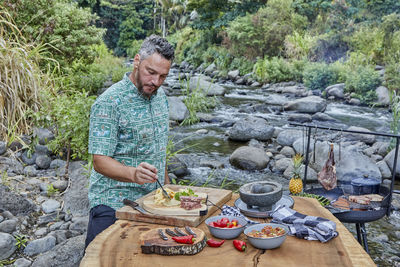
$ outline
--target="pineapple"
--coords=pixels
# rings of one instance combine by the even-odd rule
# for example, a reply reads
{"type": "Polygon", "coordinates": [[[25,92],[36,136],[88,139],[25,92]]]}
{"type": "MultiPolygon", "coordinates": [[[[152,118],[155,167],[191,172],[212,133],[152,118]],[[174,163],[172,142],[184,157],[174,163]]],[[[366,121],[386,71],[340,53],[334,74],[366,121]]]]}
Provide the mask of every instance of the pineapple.
{"type": "Polygon", "coordinates": [[[302,192],[303,188],[303,184],[302,180],[300,176],[300,171],[303,159],[303,157],[301,154],[297,154],[292,158],[293,164],[293,172],[292,177],[289,183],[289,190],[291,194],[298,194],[302,192]]]}

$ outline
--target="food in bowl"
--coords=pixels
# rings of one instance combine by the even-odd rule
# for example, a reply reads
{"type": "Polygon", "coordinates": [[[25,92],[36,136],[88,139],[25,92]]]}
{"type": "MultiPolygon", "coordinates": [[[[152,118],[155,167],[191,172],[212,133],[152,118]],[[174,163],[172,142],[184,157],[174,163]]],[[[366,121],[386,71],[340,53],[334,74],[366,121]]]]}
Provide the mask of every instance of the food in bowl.
{"type": "Polygon", "coordinates": [[[205,224],[206,224],[212,236],[222,239],[233,239],[237,237],[242,233],[244,229],[248,222],[243,218],[235,216],[230,216],[222,215],[220,216],[216,216],[210,217],[205,220],[205,224]]]}
{"type": "Polygon", "coordinates": [[[261,224],[256,224],[248,227],[244,230],[244,234],[245,234],[250,244],[257,248],[262,249],[272,249],[280,247],[285,240],[287,235],[289,231],[288,227],[282,224],[270,223],[263,223],[261,224]]]}
{"type": "Polygon", "coordinates": [[[266,225],[260,230],[255,230],[255,229],[248,233],[248,237],[249,236],[257,238],[268,238],[281,236],[285,234],[285,230],[281,227],[277,226],[278,227],[273,227],[270,225],[266,225]]]}

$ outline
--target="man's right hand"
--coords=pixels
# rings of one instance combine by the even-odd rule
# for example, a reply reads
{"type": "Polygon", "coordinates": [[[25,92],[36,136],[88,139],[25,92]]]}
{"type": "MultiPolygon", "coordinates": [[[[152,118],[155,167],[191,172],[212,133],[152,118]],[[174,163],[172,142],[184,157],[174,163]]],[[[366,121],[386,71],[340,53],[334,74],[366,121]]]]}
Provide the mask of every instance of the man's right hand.
{"type": "Polygon", "coordinates": [[[157,168],[154,166],[150,164],[145,162],[141,162],[136,168],[136,170],[134,176],[134,182],[138,184],[151,183],[155,183],[158,178],[157,172],[158,172],[157,168]]]}

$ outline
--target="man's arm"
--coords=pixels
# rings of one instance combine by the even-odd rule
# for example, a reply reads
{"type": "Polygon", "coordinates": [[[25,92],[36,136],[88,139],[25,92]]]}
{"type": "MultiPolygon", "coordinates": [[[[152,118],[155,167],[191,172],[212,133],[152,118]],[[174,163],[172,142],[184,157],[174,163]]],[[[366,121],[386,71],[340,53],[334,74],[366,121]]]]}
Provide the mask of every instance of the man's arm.
{"type": "Polygon", "coordinates": [[[140,184],[149,183],[154,183],[158,178],[157,173],[157,169],[153,165],[143,162],[139,164],[137,168],[129,166],[125,166],[116,160],[108,156],[93,154],[93,162],[94,170],[99,173],[103,174],[105,176],[118,181],[124,182],[128,182],[140,184]]]}

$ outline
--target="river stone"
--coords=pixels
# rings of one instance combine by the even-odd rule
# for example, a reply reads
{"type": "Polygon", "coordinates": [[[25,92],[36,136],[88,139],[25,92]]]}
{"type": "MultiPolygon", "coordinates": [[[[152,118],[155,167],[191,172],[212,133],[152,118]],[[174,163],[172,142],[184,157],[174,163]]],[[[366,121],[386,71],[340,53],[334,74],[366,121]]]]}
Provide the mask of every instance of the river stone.
{"type": "Polygon", "coordinates": [[[272,138],[274,130],[274,127],[270,126],[265,119],[251,116],[240,120],[236,122],[233,126],[228,132],[229,138],[236,141],[248,141],[254,138],[255,139],[263,141],[266,141],[272,138]]]}
{"type": "Polygon", "coordinates": [[[14,253],[17,248],[15,244],[16,244],[16,242],[15,238],[11,235],[7,233],[0,233],[0,260],[6,259],[14,253]]]}
{"type": "Polygon", "coordinates": [[[200,167],[208,167],[212,169],[220,169],[224,168],[224,164],[223,163],[216,160],[209,160],[201,159],[200,162],[200,167]]]}
{"type": "Polygon", "coordinates": [[[0,141],[0,155],[2,155],[6,152],[7,148],[7,146],[5,142],[4,141],[0,141]]]}
{"type": "Polygon", "coordinates": [[[189,83],[189,87],[191,91],[194,91],[199,89],[203,91],[207,96],[222,95],[224,95],[225,91],[225,88],[217,84],[215,84],[206,80],[204,75],[200,75],[200,76],[191,77],[189,83]]]}
{"type": "MultiPolygon", "coordinates": [[[[307,172],[307,181],[315,182],[318,180],[317,177],[317,173],[314,169],[309,166],[308,165],[307,172]]],[[[293,170],[294,170],[293,166],[293,162],[290,162],[288,168],[284,171],[283,176],[289,179],[293,176],[293,170]]],[[[304,176],[305,166],[303,163],[300,168],[300,176],[303,180],[304,176]]]]}
{"type": "Polygon", "coordinates": [[[47,234],[48,232],[47,227],[42,227],[35,231],[34,235],[37,237],[41,237],[47,234]]]}
{"type": "Polygon", "coordinates": [[[51,150],[45,145],[37,144],[35,147],[35,153],[38,155],[51,155],[51,150]]]}
{"type": "Polygon", "coordinates": [[[12,173],[17,174],[23,174],[23,170],[24,168],[22,164],[16,159],[11,158],[3,157],[0,156],[0,172],[7,171],[8,174],[12,173]]]}
{"type": "Polygon", "coordinates": [[[87,229],[88,224],[89,220],[89,217],[87,216],[83,217],[73,217],[73,221],[68,230],[77,231],[81,234],[85,232],[87,229]]]}
{"type": "Polygon", "coordinates": [[[242,146],[235,150],[230,157],[230,163],[234,166],[240,169],[249,170],[260,170],[266,168],[270,159],[266,154],[264,150],[258,148],[246,146],[242,146]]]}
{"type": "Polygon", "coordinates": [[[62,180],[59,180],[52,182],[53,187],[56,189],[57,189],[62,192],[66,189],[68,185],[68,181],[62,180]]]}
{"type": "Polygon", "coordinates": [[[55,213],[47,214],[43,215],[38,218],[37,224],[40,226],[45,225],[50,222],[56,221],[57,220],[59,216],[58,216],[57,212],[53,212],[55,213]]]}
{"type": "MultiPolygon", "coordinates": [[[[375,135],[365,134],[354,133],[350,133],[346,132],[347,133],[343,133],[343,137],[347,139],[345,140],[355,141],[359,141],[363,142],[367,144],[372,144],[374,143],[376,139],[375,135]]],[[[365,132],[370,132],[372,131],[362,127],[352,126],[347,129],[347,130],[365,132]]]]}
{"type": "Polygon", "coordinates": [[[88,180],[85,167],[84,169],[84,162],[79,161],[75,161],[70,163],[69,173],[70,187],[66,192],[64,196],[64,209],[63,209],[66,213],[70,213],[74,216],[85,216],[89,214],[88,186],[88,180]]]}
{"type": "Polygon", "coordinates": [[[25,176],[29,177],[33,177],[37,176],[38,172],[34,166],[27,166],[23,169],[25,170],[23,171],[25,176]]]}
{"type": "Polygon", "coordinates": [[[362,103],[361,102],[359,99],[355,98],[352,98],[349,100],[349,104],[351,105],[355,105],[358,106],[362,103]]]}
{"type": "Polygon", "coordinates": [[[37,155],[38,154],[34,153],[29,156],[28,153],[29,153],[28,150],[25,150],[21,155],[21,159],[24,163],[28,165],[32,165],[36,163],[35,162],[37,155]]]}
{"type": "Polygon", "coordinates": [[[41,204],[42,209],[44,213],[48,214],[53,212],[57,210],[61,205],[59,201],[52,199],[48,199],[50,200],[47,200],[41,204]]]}
{"type": "Polygon", "coordinates": [[[65,168],[66,164],[66,161],[59,159],[53,159],[55,160],[51,161],[50,165],[50,169],[56,169],[65,168]]]}
{"type": "Polygon", "coordinates": [[[188,168],[185,163],[180,160],[176,157],[172,157],[169,161],[167,166],[168,172],[172,173],[178,177],[182,177],[189,174],[189,172],[188,168]]]}
{"type": "Polygon", "coordinates": [[[384,106],[388,106],[390,104],[390,100],[389,91],[385,86],[378,86],[380,87],[376,88],[376,93],[378,100],[377,98],[377,103],[384,106]]]}
{"type": "MultiPolygon", "coordinates": [[[[299,138],[293,143],[293,147],[296,153],[302,154],[303,156],[306,152],[307,148],[307,139],[306,135],[303,139],[303,137],[299,138]]],[[[314,141],[314,139],[312,138],[310,138],[309,152],[312,152],[314,149],[314,145],[313,147],[314,141]]]]}
{"type": "Polygon", "coordinates": [[[295,85],[291,86],[286,86],[281,88],[281,93],[284,94],[293,94],[297,96],[302,96],[305,91],[305,88],[301,86],[295,85]]]}
{"type": "Polygon", "coordinates": [[[285,146],[281,149],[280,154],[281,154],[285,156],[285,157],[289,157],[290,158],[294,156],[295,154],[295,152],[292,147],[286,146],[285,146]]]}
{"type": "Polygon", "coordinates": [[[0,184],[0,209],[11,211],[14,215],[25,215],[35,211],[36,207],[35,204],[30,201],[25,197],[12,191],[6,186],[0,184]]]}
{"type": "Polygon", "coordinates": [[[333,96],[338,99],[343,99],[344,97],[344,91],[345,85],[344,83],[341,83],[333,85],[327,87],[325,90],[325,91],[327,94],[327,96],[333,96]]]}
{"type": "Polygon", "coordinates": [[[71,238],[59,244],[52,249],[38,256],[33,263],[31,267],[41,267],[45,266],[47,267],[70,266],[79,266],[80,261],[83,257],[85,249],[85,235],[81,235],[76,237],[71,238]]]}
{"type": "Polygon", "coordinates": [[[49,156],[45,155],[38,155],[35,162],[38,167],[38,168],[43,169],[48,169],[50,167],[51,159],[49,156]]]}
{"type": "Polygon", "coordinates": [[[238,77],[240,73],[239,74],[239,70],[231,70],[233,71],[229,71],[228,74],[228,78],[233,81],[235,81],[238,77]]]}
{"type": "MultiPolygon", "coordinates": [[[[384,158],[384,160],[387,164],[390,169],[391,172],[393,172],[393,165],[395,152],[395,148],[394,147],[384,158]]],[[[396,176],[399,176],[400,174],[400,150],[399,148],[398,159],[397,157],[396,168],[396,176]]]]}
{"type": "Polygon", "coordinates": [[[20,259],[17,259],[14,263],[13,267],[27,267],[31,266],[31,261],[27,260],[29,259],[22,258],[18,258],[20,259]]]}
{"type": "Polygon", "coordinates": [[[288,121],[292,121],[302,123],[311,122],[312,120],[312,119],[311,115],[307,114],[289,114],[288,119],[288,121]]]}
{"type": "Polygon", "coordinates": [[[338,121],[336,119],[324,113],[318,112],[312,115],[312,120],[325,121],[331,121],[333,122],[338,121]]]}
{"type": "Polygon", "coordinates": [[[272,171],[282,173],[288,168],[292,161],[292,159],[284,157],[285,158],[283,158],[276,160],[275,165],[273,167],[272,171]]]}
{"type": "Polygon", "coordinates": [[[168,97],[169,107],[169,119],[172,120],[180,122],[189,117],[189,111],[186,106],[183,102],[179,97],[171,96],[173,97],[168,97]]]}
{"type": "Polygon", "coordinates": [[[389,151],[390,144],[391,143],[387,142],[378,141],[373,144],[374,149],[375,147],[378,154],[382,156],[386,156],[387,155],[389,151]]]}
{"type": "Polygon", "coordinates": [[[205,73],[210,74],[214,71],[216,70],[216,66],[215,63],[211,63],[210,65],[206,67],[205,72],[205,73]]]}
{"type": "Polygon", "coordinates": [[[15,232],[17,224],[17,220],[13,219],[9,220],[6,220],[0,223],[0,232],[9,233],[15,232]]]}
{"type": "Polygon", "coordinates": [[[302,98],[290,102],[285,105],[285,110],[292,110],[303,113],[308,113],[313,114],[319,112],[323,112],[326,108],[326,104],[327,106],[326,100],[325,100],[320,97],[316,96],[310,96],[302,98]]]}
{"type": "Polygon", "coordinates": [[[28,242],[28,243],[24,250],[24,254],[28,256],[32,256],[48,251],[54,247],[56,243],[56,238],[52,236],[47,236],[45,237],[28,242]]]}
{"type": "Polygon", "coordinates": [[[44,145],[48,144],[47,143],[55,138],[54,134],[49,130],[44,128],[34,128],[34,136],[37,136],[39,143],[39,144],[44,145]]]}
{"type": "Polygon", "coordinates": [[[277,139],[278,144],[282,145],[283,146],[292,146],[295,141],[300,138],[304,135],[302,131],[298,130],[290,129],[287,129],[283,130],[278,134],[277,139]]]}

